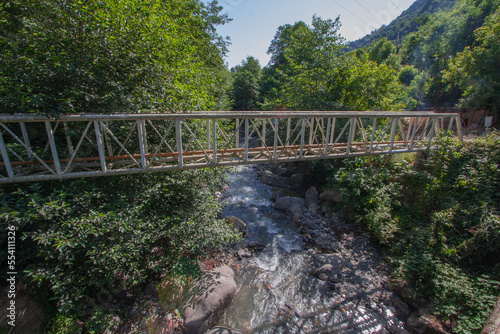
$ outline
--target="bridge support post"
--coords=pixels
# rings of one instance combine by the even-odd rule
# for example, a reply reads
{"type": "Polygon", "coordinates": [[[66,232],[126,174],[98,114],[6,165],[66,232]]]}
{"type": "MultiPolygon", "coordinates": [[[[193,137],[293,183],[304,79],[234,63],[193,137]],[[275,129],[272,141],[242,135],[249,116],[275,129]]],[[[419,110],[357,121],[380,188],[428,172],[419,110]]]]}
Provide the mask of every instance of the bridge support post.
{"type": "Polygon", "coordinates": [[[350,125],[348,139],[347,148],[347,152],[345,153],[350,154],[351,152],[351,146],[354,141],[355,137],[356,123],[356,118],[352,117],[349,121],[350,121],[350,125]]]}
{"type": "Polygon", "coordinates": [[[52,127],[49,121],[45,121],[45,124],[49,141],[53,158],[55,168],[56,172],[59,176],[61,173],[61,168],[59,160],[56,146],[54,138],[53,131],[52,127]]]}
{"type": "Polygon", "coordinates": [[[14,173],[12,167],[8,154],[7,148],[4,141],[2,134],[0,130],[0,148],[5,167],[9,178],[13,178],[14,177],[14,173]]]}
{"type": "Polygon", "coordinates": [[[147,168],[145,156],[146,152],[146,147],[147,143],[145,141],[145,121],[143,120],[138,120],[137,123],[138,134],[139,146],[141,163],[141,167],[145,169],[147,168]]]}
{"type": "Polygon", "coordinates": [[[183,156],[182,151],[183,153],[182,142],[182,136],[181,129],[182,121],[177,119],[175,122],[176,126],[176,137],[177,147],[178,157],[179,161],[178,164],[181,168],[184,164],[183,163],[183,156]]]}
{"type": "Polygon", "coordinates": [[[398,120],[395,116],[392,120],[391,130],[390,137],[390,152],[392,152],[393,151],[395,138],[397,127],[397,120],[398,120]]]}
{"type": "Polygon", "coordinates": [[[107,168],[106,166],[105,155],[103,146],[103,142],[100,130],[100,125],[99,121],[96,120],[92,123],[94,123],[94,128],[96,137],[96,141],[98,148],[99,159],[101,167],[102,172],[106,172],[107,168]]]}
{"type": "Polygon", "coordinates": [[[324,156],[325,158],[328,157],[329,150],[330,136],[332,122],[332,118],[328,118],[326,135],[325,142],[324,156]]]}
{"type": "Polygon", "coordinates": [[[278,137],[278,127],[279,123],[278,118],[274,118],[274,145],[273,150],[274,148],[273,157],[274,161],[278,160],[277,159],[277,155],[278,137]]]}
{"type": "Polygon", "coordinates": [[[216,121],[214,118],[212,121],[212,128],[213,134],[212,133],[212,138],[213,162],[215,166],[217,163],[217,141],[216,136],[217,132],[216,125],[217,127],[216,121]]]}
{"type": "Polygon", "coordinates": [[[249,143],[249,119],[247,118],[245,118],[245,138],[245,152],[244,161],[246,162],[248,161],[249,143]]]}

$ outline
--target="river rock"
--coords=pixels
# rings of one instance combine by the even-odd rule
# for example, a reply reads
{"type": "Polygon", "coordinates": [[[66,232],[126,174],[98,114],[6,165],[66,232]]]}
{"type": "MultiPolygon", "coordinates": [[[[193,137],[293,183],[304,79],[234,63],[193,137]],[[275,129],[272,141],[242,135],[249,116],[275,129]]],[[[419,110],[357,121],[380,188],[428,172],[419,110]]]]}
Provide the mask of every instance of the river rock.
{"type": "Polygon", "coordinates": [[[450,332],[441,321],[440,321],[433,315],[424,315],[412,314],[407,321],[407,329],[414,333],[431,334],[446,334],[450,333],[450,332]]]}
{"type": "Polygon", "coordinates": [[[325,264],[313,272],[313,275],[319,279],[325,281],[331,280],[335,280],[337,276],[337,268],[336,268],[330,264],[325,264]]]}
{"type": "Polygon", "coordinates": [[[263,250],[266,246],[265,244],[257,242],[252,241],[248,243],[247,247],[255,251],[259,251],[263,250]]]}
{"type": "Polygon", "coordinates": [[[314,242],[322,249],[329,252],[335,252],[339,251],[340,247],[340,244],[331,234],[327,233],[318,233],[315,237],[314,242]]]}
{"type": "Polygon", "coordinates": [[[316,206],[319,202],[319,197],[317,189],[314,187],[310,187],[306,192],[305,197],[306,207],[310,208],[311,204],[316,204],[316,206]]]}
{"type": "Polygon", "coordinates": [[[242,232],[244,231],[246,227],[246,223],[244,221],[237,217],[233,216],[228,216],[230,217],[227,217],[228,222],[232,225],[234,229],[240,232],[242,232]]]}
{"type": "Polygon", "coordinates": [[[270,199],[272,202],[276,202],[277,199],[281,197],[283,197],[283,192],[279,190],[274,192],[273,193],[270,199]]]}
{"type": "Polygon", "coordinates": [[[188,334],[200,334],[214,325],[230,302],[236,291],[236,284],[234,280],[234,272],[229,266],[223,266],[214,269],[204,274],[189,291],[189,297],[184,301],[181,309],[185,327],[188,334]]]}
{"type": "Polygon", "coordinates": [[[328,189],[322,193],[321,194],[319,198],[321,201],[326,202],[330,204],[333,204],[342,203],[343,199],[343,196],[339,190],[328,189]]]}
{"type": "Polygon", "coordinates": [[[308,207],[309,213],[310,211],[313,215],[317,215],[318,213],[319,205],[315,203],[311,203],[308,207]]]}
{"type": "Polygon", "coordinates": [[[302,216],[304,213],[301,205],[299,204],[293,204],[293,205],[286,209],[286,213],[290,216],[294,217],[297,216],[302,216]]]}
{"type": "Polygon", "coordinates": [[[347,262],[343,257],[342,255],[338,254],[317,254],[315,255],[314,256],[314,260],[316,264],[316,265],[321,266],[328,264],[332,266],[335,270],[335,271],[339,271],[343,269],[347,264],[347,262]]]}
{"type": "Polygon", "coordinates": [[[301,198],[297,197],[290,197],[286,196],[288,197],[281,197],[276,200],[275,205],[275,209],[283,211],[285,211],[290,207],[293,205],[298,204],[301,206],[305,206],[305,200],[301,198]]]}
{"type": "Polygon", "coordinates": [[[267,185],[276,187],[284,189],[288,188],[287,182],[287,178],[275,175],[270,171],[266,170],[262,170],[264,171],[259,172],[259,178],[262,183],[267,185]]]}

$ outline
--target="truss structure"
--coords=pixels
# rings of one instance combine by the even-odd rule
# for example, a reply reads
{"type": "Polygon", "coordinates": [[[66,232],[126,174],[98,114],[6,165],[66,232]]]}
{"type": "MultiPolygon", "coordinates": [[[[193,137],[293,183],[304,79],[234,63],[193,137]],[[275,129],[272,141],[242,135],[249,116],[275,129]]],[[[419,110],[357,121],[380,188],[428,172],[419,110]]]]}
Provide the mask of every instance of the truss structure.
{"type": "Polygon", "coordinates": [[[3,161],[0,165],[0,183],[22,182],[110,175],[153,172],[181,169],[336,158],[381,154],[390,154],[423,150],[429,147],[437,133],[442,130],[455,132],[461,139],[462,133],[458,114],[448,114],[404,112],[206,112],[183,114],[121,114],[99,115],[93,114],[65,115],[56,119],[27,115],[0,115],[0,148],[3,161]]]}

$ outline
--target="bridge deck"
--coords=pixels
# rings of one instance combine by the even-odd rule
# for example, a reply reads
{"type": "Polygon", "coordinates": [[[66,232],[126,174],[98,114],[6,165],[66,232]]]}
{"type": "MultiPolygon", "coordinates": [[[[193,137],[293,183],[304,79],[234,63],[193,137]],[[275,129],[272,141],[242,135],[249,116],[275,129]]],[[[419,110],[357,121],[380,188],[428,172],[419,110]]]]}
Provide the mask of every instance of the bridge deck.
{"type": "Polygon", "coordinates": [[[55,119],[29,115],[0,115],[0,148],[3,161],[0,165],[0,183],[21,182],[109,175],[152,172],[179,169],[336,158],[378,154],[388,154],[419,151],[430,146],[432,138],[442,129],[456,132],[461,138],[461,128],[458,114],[442,114],[422,112],[206,112],[183,114],[122,114],[100,115],[91,114],[65,115],[55,119]]]}

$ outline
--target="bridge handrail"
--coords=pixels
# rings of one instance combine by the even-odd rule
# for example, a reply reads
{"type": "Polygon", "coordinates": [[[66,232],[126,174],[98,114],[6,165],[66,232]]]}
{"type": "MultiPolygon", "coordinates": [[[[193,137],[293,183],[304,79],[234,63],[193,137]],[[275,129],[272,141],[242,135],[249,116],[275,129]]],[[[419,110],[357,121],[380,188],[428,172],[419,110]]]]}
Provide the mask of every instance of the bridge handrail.
{"type": "Polygon", "coordinates": [[[62,114],[55,117],[48,117],[43,115],[25,114],[0,114],[0,123],[11,123],[28,121],[32,122],[59,121],[81,121],[98,120],[96,121],[115,120],[131,121],[140,120],[166,120],[189,119],[239,118],[241,119],[270,118],[316,118],[323,117],[328,118],[332,117],[339,118],[366,117],[382,117],[386,118],[397,117],[445,117],[460,116],[456,113],[413,112],[401,111],[241,111],[237,112],[229,111],[209,111],[205,112],[175,113],[164,113],[110,114],[95,114],[91,113],[81,114],[62,114]]]}

